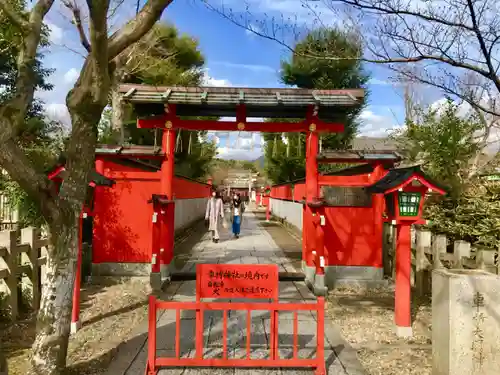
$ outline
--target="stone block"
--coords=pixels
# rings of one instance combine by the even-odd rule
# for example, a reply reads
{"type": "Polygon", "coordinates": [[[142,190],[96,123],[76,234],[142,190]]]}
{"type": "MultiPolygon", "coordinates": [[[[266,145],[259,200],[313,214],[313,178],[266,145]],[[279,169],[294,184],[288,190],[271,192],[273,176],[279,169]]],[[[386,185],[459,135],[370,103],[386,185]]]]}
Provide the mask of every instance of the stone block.
{"type": "Polygon", "coordinates": [[[500,313],[498,309],[500,305],[500,278],[496,275],[480,270],[460,270],[437,269],[432,272],[432,328],[433,375],[493,375],[499,373],[500,365],[500,313]]]}

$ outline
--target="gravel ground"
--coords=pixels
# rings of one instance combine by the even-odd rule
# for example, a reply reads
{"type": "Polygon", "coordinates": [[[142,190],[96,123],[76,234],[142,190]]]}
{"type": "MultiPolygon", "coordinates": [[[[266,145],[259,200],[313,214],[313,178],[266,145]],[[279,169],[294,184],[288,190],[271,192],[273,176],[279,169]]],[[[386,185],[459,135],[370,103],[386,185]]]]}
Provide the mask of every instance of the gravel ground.
{"type": "MultiPolygon", "coordinates": [[[[83,325],[77,334],[71,337],[68,352],[68,358],[69,374],[88,375],[101,373],[101,369],[105,369],[118,345],[130,339],[134,328],[147,319],[147,297],[150,291],[148,278],[133,278],[120,281],[104,280],[98,284],[91,285],[82,290],[82,305],[81,318],[83,325]]],[[[26,319],[8,327],[0,328],[0,337],[7,355],[10,375],[26,375],[29,364],[30,347],[34,339],[35,329],[33,319],[26,319]]]]}
{"type": "Polygon", "coordinates": [[[330,317],[341,329],[343,337],[357,350],[359,359],[370,375],[430,375],[432,371],[431,320],[431,307],[429,301],[423,299],[414,301],[412,307],[414,336],[410,339],[403,339],[396,337],[394,330],[394,288],[388,287],[369,291],[357,288],[349,289],[339,289],[329,295],[327,306],[327,313],[330,317]]]}

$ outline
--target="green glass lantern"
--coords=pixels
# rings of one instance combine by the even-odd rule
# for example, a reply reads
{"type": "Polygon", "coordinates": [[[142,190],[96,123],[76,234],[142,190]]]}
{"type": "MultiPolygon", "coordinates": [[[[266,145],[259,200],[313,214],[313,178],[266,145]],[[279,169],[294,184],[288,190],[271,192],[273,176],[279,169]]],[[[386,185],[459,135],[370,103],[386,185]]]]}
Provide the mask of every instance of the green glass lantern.
{"type": "Polygon", "coordinates": [[[419,212],[420,203],[422,194],[419,192],[399,192],[398,196],[399,216],[411,217],[418,216],[419,212]]]}

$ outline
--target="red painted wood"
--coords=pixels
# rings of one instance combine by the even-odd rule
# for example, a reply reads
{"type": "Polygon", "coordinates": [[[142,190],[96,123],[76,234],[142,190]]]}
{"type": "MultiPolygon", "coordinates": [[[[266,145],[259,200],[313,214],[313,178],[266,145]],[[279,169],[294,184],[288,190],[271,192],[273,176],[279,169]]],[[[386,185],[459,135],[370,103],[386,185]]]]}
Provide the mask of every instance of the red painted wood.
{"type": "Polygon", "coordinates": [[[156,298],[152,295],[150,295],[149,300],[148,328],[148,354],[147,359],[146,374],[148,375],[157,373],[156,366],[156,318],[157,314],[156,310],[156,298]]]}
{"type": "Polygon", "coordinates": [[[174,171],[175,165],[175,143],[176,139],[174,130],[164,130],[162,140],[162,150],[165,155],[163,162],[162,160],[160,175],[161,173],[161,194],[165,195],[172,200],[174,191],[173,190],[174,171]]]}
{"type": "MultiPolygon", "coordinates": [[[[105,176],[110,177],[115,176],[116,184],[111,188],[96,187],[95,196],[95,210],[93,252],[93,263],[116,262],[127,262],[150,263],[152,254],[151,246],[152,242],[152,222],[153,208],[151,204],[147,204],[153,194],[161,194],[160,172],[146,172],[139,169],[115,163],[108,160],[100,159],[99,166],[105,176]]],[[[181,178],[175,177],[173,181],[173,193],[177,199],[207,198],[210,193],[210,185],[198,183],[181,178]]],[[[172,254],[165,253],[165,259],[171,259],[172,254]]]]}
{"type": "Polygon", "coordinates": [[[327,265],[382,267],[382,252],[381,245],[382,233],[377,231],[376,220],[382,221],[382,217],[375,217],[375,210],[371,207],[325,207],[326,224],[324,228],[324,234],[325,250],[328,255],[326,261],[327,265]]]}
{"type": "Polygon", "coordinates": [[[362,175],[348,176],[319,176],[319,184],[322,186],[336,186],[351,187],[349,186],[355,187],[359,187],[368,186],[370,183],[370,178],[367,173],[362,175]]]}
{"type": "MultiPolygon", "coordinates": [[[[238,128],[239,121],[221,121],[199,120],[183,120],[176,118],[170,120],[174,129],[197,130],[226,131],[272,132],[307,132],[310,122],[304,121],[299,123],[277,122],[250,122],[240,121],[244,124],[244,128],[238,128]]],[[[165,128],[165,124],[169,117],[160,116],[155,118],[137,119],[137,128],[165,128]]],[[[344,132],[344,125],[339,123],[325,123],[319,120],[315,120],[318,132],[344,132]]]]}
{"type": "Polygon", "coordinates": [[[439,194],[444,195],[446,192],[433,184],[426,180],[421,176],[417,174],[415,174],[411,176],[411,177],[401,184],[385,192],[386,194],[397,191],[400,189],[404,189],[406,191],[411,191],[406,189],[404,188],[411,183],[413,179],[417,180],[428,189],[430,189],[439,194]]]}
{"type": "MultiPolygon", "coordinates": [[[[305,190],[306,202],[309,203],[316,201],[319,196],[318,169],[317,157],[319,149],[319,137],[317,132],[310,132],[307,134],[306,145],[306,171],[305,190]]],[[[308,266],[313,267],[315,261],[313,253],[312,253],[316,245],[316,235],[313,220],[313,210],[308,206],[306,206],[303,218],[303,240],[304,244],[303,249],[305,251],[304,258],[308,266]]]]}
{"type": "MultiPolygon", "coordinates": [[[[148,360],[146,370],[147,375],[156,374],[160,367],[249,367],[287,367],[292,368],[303,367],[316,369],[316,375],[325,375],[326,371],[324,352],[324,313],[325,303],[323,297],[318,297],[316,303],[281,303],[277,301],[270,303],[197,302],[186,302],[158,301],[155,296],[150,296],[149,315],[148,350],[148,360]],[[247,311],[247,317],[251,315],[251,311],[269,311],[271,316],[270,347],[271,353],[269,359],[254,359],[247,356],[243,359],[229,359],[227,353],[227,311],[247,311]],[[173,310],[195,310],[197,315],[195,342],[196,354],[195,358],[161,357],[157,357],[157,349],[163,349],[156,347],[156,318],[158,309],[173,310]],[[311,311],[317,313],[317,350],[315,358],[297,358],[296,355],[289,359],[280,359],[278,355],[279,332],[276,318],[280,311],[294,311],[296,316],[297,311],[311,311]],[[224,341],[222,358],[204,358],[203,354],[204,344],[203,335],[204,327],[203,320],[197,318],[206,311],[215,311],[223,311],[223,335],[224,341]]],[[[293,353],[298,353],[298,339],[293,339],[293,353]]],[[[294,332],[298,332],[298,318],[294,324],[294,332]]],[[[179,333],[176,329],[175,343],[178,342],[179,333]]],[[[247,323],[247,330],[251,327],[247,323]]],[[[197,286],[197,295],[200,294],[197,286]]],[[[246,337],[250,337],[249,331],[246,337]]]]}
{"type": "Polygon", "coordinates": [[[402,223],[397,225],[396,265],[396,278],[395,282],[396,286],[395,295],[395,322],[398,327],[411,327],[411,283],[410,279],[411,267],[411,223],[402,223]]]}
{"type": "Polygon", "coordinates": [[[277,300],[279,294],[278,281],[278,265],[241,265],[219,264],[197,264],[196,275],[197,281],[197,299],[210,298],[244,298],[273,299],[277,300]]]}

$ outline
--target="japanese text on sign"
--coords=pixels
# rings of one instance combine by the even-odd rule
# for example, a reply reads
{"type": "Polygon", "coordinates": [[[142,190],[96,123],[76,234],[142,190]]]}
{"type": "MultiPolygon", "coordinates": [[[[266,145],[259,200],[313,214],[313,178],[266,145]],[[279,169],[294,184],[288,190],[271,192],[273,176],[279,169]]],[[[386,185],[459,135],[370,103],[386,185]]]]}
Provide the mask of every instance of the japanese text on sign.
{"type": "Polygon", "coordinates": [[[198,298],[250,298],[273,299],[278,297],[278,267],[275,265],[245,265],[201,264],[197,266],[197,294],[198,298]]]}

